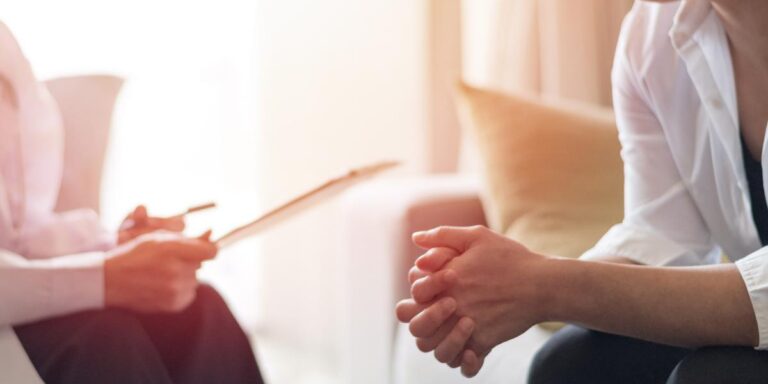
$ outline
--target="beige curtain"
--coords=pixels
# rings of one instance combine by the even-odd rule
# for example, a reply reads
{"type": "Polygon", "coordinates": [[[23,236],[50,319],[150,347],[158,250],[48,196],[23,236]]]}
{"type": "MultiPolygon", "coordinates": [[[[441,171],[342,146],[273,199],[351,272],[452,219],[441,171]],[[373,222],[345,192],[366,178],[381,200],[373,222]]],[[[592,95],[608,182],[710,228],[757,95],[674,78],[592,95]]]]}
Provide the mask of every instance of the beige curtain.
{"type": "Polygon", "coordinates": [[[632,5],[633,0],[465,0],[462,5],[462,18],[464,54],[464,78],[473,83],[504,90],[527,90],[550,96],[560,97],[610,105],[610,70],[617,37],[622,19],[632,5]]]}

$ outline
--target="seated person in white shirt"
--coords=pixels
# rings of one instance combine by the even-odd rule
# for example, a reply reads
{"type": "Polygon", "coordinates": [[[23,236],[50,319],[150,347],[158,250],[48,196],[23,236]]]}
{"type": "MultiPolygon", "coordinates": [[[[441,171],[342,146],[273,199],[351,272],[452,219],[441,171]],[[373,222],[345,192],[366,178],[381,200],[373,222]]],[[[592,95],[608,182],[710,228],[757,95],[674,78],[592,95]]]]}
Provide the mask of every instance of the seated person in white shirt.
{"type": "Polygon", "coordinates": [[[768,0],[685,0],[681,1],[638,1],[624,22],[613,69],[613,94],[625,168],[625,218],[578,261],[533,253],[521,244],[483,228],[439,228],[414,235],[414,242],[428,250],[411,271],[412,297],[397,304],[397,316],[409,324],[421,351],[434,351],[437,359],[473,377],[480,370],[485,356],[498,344],[518,336],[534,324],[548,320],[572,323],[554,335],[535,357],[529,376],[530,384],[553,383],[768,383],[768,314],[768,211],[765,194],[768,151],[765,147],[768,96],[768,0]],[[720,264],[722,253],[736,263],[720,264]]]}
{"type": "Polygon", "coordinates": [[[216,257],[217,247],[208,240],[208,234],[194,239],[179,233],[185,227],[182,219],[151,218],[143,207],[137,208],[127,219],[119,233],[111,233],[102,227],[94,211],[84,210],[54,213],[63,170],[62,123],[55,103],[45,88],[35,78],[29,65],[7,27],[0,22],[0,327],[11,325],[32,363],[46,383],[78,384],[91,383],[262,383],[261,377],[249,341],[222,299],[212,287],[197,284],[196,273],[202,262],[216,257]]]}

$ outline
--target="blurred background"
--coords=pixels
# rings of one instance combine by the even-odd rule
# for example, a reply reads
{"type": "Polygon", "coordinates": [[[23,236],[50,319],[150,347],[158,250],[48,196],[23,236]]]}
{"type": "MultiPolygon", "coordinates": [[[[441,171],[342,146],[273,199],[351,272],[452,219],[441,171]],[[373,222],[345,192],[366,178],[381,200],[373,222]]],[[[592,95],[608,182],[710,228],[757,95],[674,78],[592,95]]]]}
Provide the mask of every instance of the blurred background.
{"type": "MultiPolygon", "coordinates": [[[[387,177],[399,179],[439,173],[472,175],[474,157],[460,130],[451,92],[461,77],[472,84],[503,90],[525,90],[548,96],[610,105],[609,73],[618,28],[632,0],[184,0],[67,0],[2,1],[0,17],[12,29],[40,79],[87,73],[115,74],[127,79],[115,111],[103,190],[104,220],[114,227],[135,204],[147,204],[152,213],[172,214],[194,204],[213,200],[220,204],[217,211],[190,217],[191,233],[213,227],[219,233],[350,167],[384,159],[402,160],[404,166],[387,177]]],[[[349,363],[349,358],[366,350],[350,350],[349,313],[359,310],[346,295],[351,289],[348,273],[374,274],[378,271],[349,271],[343,212],[338,201],[318,208],[256,239],[227,250],[201,272],[222,291],[245,328],[252,335],[265,373],[271,383],[348,383],[355,370],[370,369],[349,363]]],[[[366,260],[365,252],[353,256],[366,260]]]]}

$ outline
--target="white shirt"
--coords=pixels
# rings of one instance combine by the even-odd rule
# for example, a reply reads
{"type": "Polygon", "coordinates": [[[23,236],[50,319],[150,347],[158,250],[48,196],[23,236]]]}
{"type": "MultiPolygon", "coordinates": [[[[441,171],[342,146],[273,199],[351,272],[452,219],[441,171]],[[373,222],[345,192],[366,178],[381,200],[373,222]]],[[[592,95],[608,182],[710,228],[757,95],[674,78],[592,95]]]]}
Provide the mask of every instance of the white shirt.
{"type": "MultiPolygon", "coordinates": [[[[759,349],[768,349],[768,248],[762,247],[753,218],[748,186],[743,163],[735,83],[728,41],[723,25],[708,0],[685,0],[681,2],[661,3],[637,2],[623,23],[612,74],[614,101],[625,169],[625,220],[613,228],[583,258],[589,259],[602,255],[622,256],[642,264],[675,266],[713,264],[719,262],[721,251],[735,261],[748,289],[759,329],[759,349]]],[[[768,182],[768,146],[764,142],[762,156],[764,182],[768,182]]]]}
{"type": "Polygon", "coordinates": [[[63,171],[63,132],[62,121],[56,103],[43,85],[36,80],[30,66],[8,28],[0,21],[0,328],[88,309],[104,307],[103,267],[104,251],[114,245],[114,237],[102,227],[96,214],[88,209],[61,213],[54,212],[63,171]]]}

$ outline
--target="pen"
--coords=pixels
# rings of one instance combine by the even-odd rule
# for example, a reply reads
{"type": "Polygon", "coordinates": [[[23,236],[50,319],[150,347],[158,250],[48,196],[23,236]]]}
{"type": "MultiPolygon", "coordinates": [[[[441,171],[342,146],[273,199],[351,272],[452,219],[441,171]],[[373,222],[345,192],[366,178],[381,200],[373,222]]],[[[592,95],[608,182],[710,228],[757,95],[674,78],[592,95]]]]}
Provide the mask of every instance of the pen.
{"type": "Polygon", "coordinates": [[[180,218],[192,213],[203,211],[217,207],[215,202],[209,202],[204,204],[193,206],[189,208],[184,212],[168,217],[171,218],[180,218]]]}
{"type": "MultiPolygon", "coordinates": [[[[138,236],[137,234],[146,233],[147,231],[145,227],[149,226],[151,228],[164,228],[163,222],[174,220],[179,220],[189,214],[215,208],[216,204],[210,201],[209,203],[193,206],[181,213],[171,216],[163,218],[159,218],[148,217],[144,208],[143,215],[136,221],[135,217],[136,211],[123,221],[119,229],[120,236],[123,236],[123,233],[129,233],[132,231],[140,231],[129,237],[132,238],[138,236]]],[[[179,231],[184,228],[183,223],[180,228],[175,229],[179,231]]]]}

